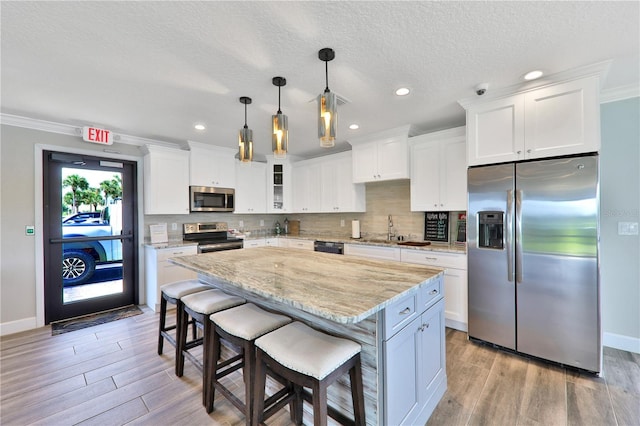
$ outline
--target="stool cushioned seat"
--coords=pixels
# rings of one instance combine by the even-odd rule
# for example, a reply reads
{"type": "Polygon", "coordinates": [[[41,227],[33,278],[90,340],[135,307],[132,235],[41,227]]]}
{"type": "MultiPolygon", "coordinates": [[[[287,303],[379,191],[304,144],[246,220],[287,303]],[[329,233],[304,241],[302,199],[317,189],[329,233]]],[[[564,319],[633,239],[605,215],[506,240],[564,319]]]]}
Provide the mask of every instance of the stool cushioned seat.
{"type": "Polygon", "coordinates": [[[214,289],[210,289],[182,297],[181,299],[186,308],[188,308],[193,311],[204,315],[208,315],[241,304],[245,303],[245,299],[227,294],[220,290],[214,289]]]}
{"type": "Polygon", "coordinates": [[[249,303],[213,314],[209,317],[217,326],[231,335],[238,337],[245,340],[253,340],[286,324],[291,322],[290,318],[286,316],[268,312],[251,303],[249,303]]]}
{"type": "Polygon", "coordinates": [[[290,369],[315,378],[321,380],[331,373],[348,360],[361,351],[361,346],[353,341],[325,334],[314,329],[300,322],[293,322],[259,338],[255,341],[255,345],[261,349],[277,362],[290,369]],[[295,351],[290,350],[295,347],[295,351]]]}
{"type": "Polygon", "coordinates": [[[163,285],[160,290],[169,297],[173,299],[179,299],[190,294],[203,291],[211,288],[211,287],[202,283],[195,279],[193,280],[187,280],[174,282],[167,284],[163,285]]]}

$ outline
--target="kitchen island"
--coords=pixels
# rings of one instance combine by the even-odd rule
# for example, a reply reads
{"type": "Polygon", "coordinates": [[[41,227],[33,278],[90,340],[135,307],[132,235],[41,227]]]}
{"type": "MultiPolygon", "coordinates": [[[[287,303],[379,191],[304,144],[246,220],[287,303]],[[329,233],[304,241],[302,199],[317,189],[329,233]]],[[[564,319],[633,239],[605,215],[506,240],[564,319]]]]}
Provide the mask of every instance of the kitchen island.
{"type": "MultiPolygon", "coordinates": [[[[446,390],[446,379],[444,345],[444,322],[442,290],[442,270],[425,266],[271,247],[263,247],[250,250],[236,250],[171,258],[171,262],[197,272],[201,280],[227,292],[241,296],[252,302],[284,313],[313,327],[356,341],[362,345],[363,380],[365,389],[366,424],[424,424],[446,390]]],[[[346,414],[352,416],[348,379],[329,389],[329,403],[346,414]]]]}

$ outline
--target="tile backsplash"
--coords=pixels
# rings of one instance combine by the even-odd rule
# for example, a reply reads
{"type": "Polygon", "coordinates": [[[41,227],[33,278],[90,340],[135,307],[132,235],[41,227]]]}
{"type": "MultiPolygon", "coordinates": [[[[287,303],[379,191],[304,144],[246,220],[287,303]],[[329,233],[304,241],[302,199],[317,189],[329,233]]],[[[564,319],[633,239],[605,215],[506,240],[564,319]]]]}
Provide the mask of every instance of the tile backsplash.
{"type": "MultiPolygon", "coordinates": [[[[397,236],[402,236],[407,240],[424,240],[424,212],[410,212],[410,180],[366,183],[366,213],[356,213],[276,214],[267,214],[195,213],[187,215],[145,215],[145,240],[149,239],[149,224],[166,223],[170,240],[182,239],[182,223],[227,221],[229,228],[252,231],[253,235],[273,235],[276,220],[282,225],[285,218],[300,221],[300,235],[322,235],[347,238],[351,236],[351,221],[355,219],[360,221],[361,237],[373,239],[386,239],[387,233],[388,216],[392,215],[393,233],[397,236]],[[175,222],[177,230],[171,229],[175,222]],[[264,225],[259,225],[262,220],[264,225]]],[[[450,241],[455,241],[456,235],[458,214],[463,212],[451,212],[449,221],[450,241]]]]}

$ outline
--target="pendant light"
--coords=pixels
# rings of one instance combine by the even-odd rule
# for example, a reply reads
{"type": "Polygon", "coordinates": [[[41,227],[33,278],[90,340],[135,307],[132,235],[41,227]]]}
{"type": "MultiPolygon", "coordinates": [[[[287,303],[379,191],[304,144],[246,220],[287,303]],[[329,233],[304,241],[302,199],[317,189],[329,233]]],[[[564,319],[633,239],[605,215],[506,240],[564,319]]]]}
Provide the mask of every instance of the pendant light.
{"type": "Polygon", "coordinates": [[[335,58],[335,52],[330,48],[324,48],[319,51],[318,55],[319,59],[325,62],[325,66],[326,86],[324,92],[318,96],[318,135],[321,147],[329,148],[334,146],[335,142],[337,127],[337,100],[336,95],[329,90],[328,83],[328,62],[335,58]]]}
{"type": "Polygon", "coordinates": [[[278,86],[278,110],[276,114],[272,116],[272,147],[275,158],[279,158],[281,159],[286,158],[288,147],[288,120],[287,116],[283,114],[280,108],[281,94],[281,87],[286,85],[286,79],[283,77],[274,77],[272,80],[273,85],[278,86]]]}
{"type": "Polygon", "coordinates": [[[253,134],[252,130],[248,128],[247,123],[247,105],[252,103],[252,99],[244,96],[239,98],[240,103],[244,104],[245,116],[245,121],[244,126],[239,132],[239,160],[242,162],[251,162],[253,158],[253,134]]]}

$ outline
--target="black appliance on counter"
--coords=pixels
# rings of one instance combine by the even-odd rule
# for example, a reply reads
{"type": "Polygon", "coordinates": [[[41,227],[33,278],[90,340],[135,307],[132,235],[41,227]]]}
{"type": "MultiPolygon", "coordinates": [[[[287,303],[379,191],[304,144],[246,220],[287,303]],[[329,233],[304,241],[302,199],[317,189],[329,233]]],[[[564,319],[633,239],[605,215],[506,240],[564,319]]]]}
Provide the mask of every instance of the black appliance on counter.
{"type": "Polygon", "coordinates": [[[228,229],[227,223],[221,222],[211,222],[209,223],[187,223],[183,225],[183,240],[198,243],[198,253],[204,253],[228,250],[239,249],[243,248],[243,239],[228,237],[227,231],[228,229]]]}
{"type": "Polygon", "coordinates": [[[336,254],[340,254],[340,255],[344,254],[344,243],[333,242],[319,241],[314,241],[314,251],[319,252],[331,253],[336,254]]]}

